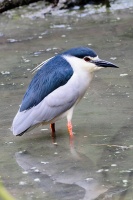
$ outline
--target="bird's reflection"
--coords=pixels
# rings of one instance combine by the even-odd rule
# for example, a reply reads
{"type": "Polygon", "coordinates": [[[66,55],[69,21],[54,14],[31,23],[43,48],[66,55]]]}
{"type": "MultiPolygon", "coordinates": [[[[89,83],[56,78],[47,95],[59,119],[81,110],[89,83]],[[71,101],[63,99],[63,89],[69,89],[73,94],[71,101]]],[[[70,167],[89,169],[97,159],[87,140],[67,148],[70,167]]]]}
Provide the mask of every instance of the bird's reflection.
{"type": "MultiPolygon", "coordinates": [[[[76,151],[74,145],[74,135],[75,134],[69,136],[69,143],[70,151],[72,155],[75,159],[80,159],[79,155],[76,151]]],[[[52,131],[51,135],[52,143],[55,145],[57,145],[56,136],[56,132],[54,131],[52,131]]]]}
{"type": "Polygon", "coordinates": [[[18,164],[22,169],[28,173],[27,176],[32,179],[33,183],[37,185],[37,182],[44,192],[47,192],[50,196],[54,196],[58,199],[69,199],[78,200],[76,199],[91,200],[97,198],[101,194],[108,190],[100,183],[100,177],[96,176],[94,163],[89,158],[82,154],[77,152],[74,147],[74,141],[71,141],[70,146],[70,151],[68,151],[62,147],[56,145],[56,152],[52,152],[54,150],[49,148],[39,149],[36,153],[32,151],[32,153],[26,151],[22,152],[17,152],[15,156],[18,164]],[[67,193],[67,198],[66,196],[67,193]]]}

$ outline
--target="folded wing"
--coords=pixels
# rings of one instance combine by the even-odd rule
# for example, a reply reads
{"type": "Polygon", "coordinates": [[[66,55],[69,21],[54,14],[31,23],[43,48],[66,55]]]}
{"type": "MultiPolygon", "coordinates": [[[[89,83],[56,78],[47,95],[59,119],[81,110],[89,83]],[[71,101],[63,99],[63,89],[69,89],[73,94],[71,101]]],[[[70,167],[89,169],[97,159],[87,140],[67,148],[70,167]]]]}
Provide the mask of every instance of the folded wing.
{"type": "Polygon", "coordinates": [[[66,111],[70,109],[76,102],[78,98],[78,82],[77,78],[68,62],[60,56],[56,56],[51,59],[45,64],[41,68],[36,74],[32,80],[24,96],[22,103],[18,112],[13,121],[12,129],[14,134],[17,135],[23,133],[30,128],[43,122],[46,123],[56,118],[66,111]]]}

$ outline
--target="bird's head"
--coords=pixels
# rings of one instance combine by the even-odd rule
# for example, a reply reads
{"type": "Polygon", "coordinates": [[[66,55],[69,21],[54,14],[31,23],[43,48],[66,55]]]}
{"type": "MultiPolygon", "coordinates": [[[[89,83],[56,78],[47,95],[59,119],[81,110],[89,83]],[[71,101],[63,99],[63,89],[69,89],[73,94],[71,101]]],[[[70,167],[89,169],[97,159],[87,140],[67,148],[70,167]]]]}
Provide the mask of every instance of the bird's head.
{"type": "Polygon", "coordinates": [[[83,66],[87,71],[91,72],[96,71],[100,69],[110,67],[114,68],[118,68],[119,67],[114,64],[110,62],[100,59],[94,50],[91,49],[86,47],[76,47],[78,48],[73,48],[66,51],[61,54],[64,56],[65,56],[73,68],[75,68],[78,62],[81,65],[79,66],[83,66]]]}

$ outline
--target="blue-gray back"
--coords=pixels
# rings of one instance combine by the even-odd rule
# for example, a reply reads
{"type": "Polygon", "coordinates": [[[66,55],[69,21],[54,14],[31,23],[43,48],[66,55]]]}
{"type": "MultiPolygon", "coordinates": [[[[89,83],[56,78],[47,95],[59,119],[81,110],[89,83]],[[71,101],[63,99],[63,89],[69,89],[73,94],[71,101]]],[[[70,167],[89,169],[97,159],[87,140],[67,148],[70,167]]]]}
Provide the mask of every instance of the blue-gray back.
{"type": "Polygon", "coordinates": [[[73,70],[69,63],[60,55],[57,55],[42,66],[40,70],[38,71],[37,72],[33,78],[23,98],[22,103],[20,108],[20,112],[27,110],[39,104],[43,99],[57,88],[66,84],[73,74],[73,70]]]}

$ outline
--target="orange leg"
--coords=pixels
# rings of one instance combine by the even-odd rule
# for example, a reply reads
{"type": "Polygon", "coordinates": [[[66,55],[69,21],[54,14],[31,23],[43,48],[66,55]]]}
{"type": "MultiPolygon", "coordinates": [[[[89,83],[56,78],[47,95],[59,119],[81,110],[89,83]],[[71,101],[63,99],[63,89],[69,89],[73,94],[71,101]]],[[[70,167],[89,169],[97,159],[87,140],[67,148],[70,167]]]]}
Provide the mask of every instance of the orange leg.
{"type": "Polygon", "coordinates": [[[72,126],[72,125],[71,121],[67,123],[68,130],[70,137],[73,137],[72,126]]]}
{"type": "Polygon", "coordinates": [[[50,127],[52,131],[51,136],[52,134],[52,138],[55,138],[56,137],[55,132],[55,123],[51,123],[53,124],[50,124],[50,127]]]}
{"type": "Polygon", "coordinates": [[[51,123],[53,124],[50,124],[50,127],[52,131],[52,133],[55,133],[55,123],[51,123]]]}

